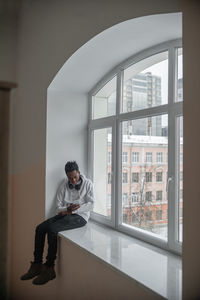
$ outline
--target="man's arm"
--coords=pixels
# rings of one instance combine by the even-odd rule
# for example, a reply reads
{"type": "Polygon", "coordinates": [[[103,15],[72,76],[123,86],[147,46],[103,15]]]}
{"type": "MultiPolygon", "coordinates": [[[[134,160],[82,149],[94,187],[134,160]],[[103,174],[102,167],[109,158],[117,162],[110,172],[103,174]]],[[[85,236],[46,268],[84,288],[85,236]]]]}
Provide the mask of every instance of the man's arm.
{"type": "Polygon", "coordinates": [[[81,204],[81,206],[77,209],[72,211],[72,213],[77,213],[77,214],[86,212],[90,212],[93,208],[94,204],[94,190],[92,182],[90,180],[88,187],[87,192],[84,198],[85,199],[85,203],[81,204]]]}
{"type": "Polygon", "coordinates": [[[65,182],[64,180],[59,187],[56,195],[56,200],[57,212],[58,214],[62,212],[67,210],[67,206],[65,202],[64,204],[65,191],[66,187],[65,182]]]}

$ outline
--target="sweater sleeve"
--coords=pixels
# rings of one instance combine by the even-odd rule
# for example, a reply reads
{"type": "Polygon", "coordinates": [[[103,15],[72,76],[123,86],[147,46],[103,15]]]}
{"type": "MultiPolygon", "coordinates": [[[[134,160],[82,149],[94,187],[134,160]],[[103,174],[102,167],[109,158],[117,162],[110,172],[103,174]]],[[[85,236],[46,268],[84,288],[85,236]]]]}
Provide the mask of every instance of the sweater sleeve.
{"type": "Polygon", "coordinates": [[[65,182],[62,182],[58,189],[56,196],[56,205],[57,207],[56,212],[59,213],[62,211],[66,210],[67,208],[67,206],[65,202],[64,203],[65,189],[66,189],[65,182]]]}
{"type": "Polygon", "coordinates": [[[93,208],[94,204],[94,190],[93,185],[91,181],[89,181],[88,188],[86,194],[84,198],[85,203],[81,204],[80,208],[79,208],[75,211],[73,211],[73,213],[77,213],[77,214],[86,212],[90,212],[93,208]]]}

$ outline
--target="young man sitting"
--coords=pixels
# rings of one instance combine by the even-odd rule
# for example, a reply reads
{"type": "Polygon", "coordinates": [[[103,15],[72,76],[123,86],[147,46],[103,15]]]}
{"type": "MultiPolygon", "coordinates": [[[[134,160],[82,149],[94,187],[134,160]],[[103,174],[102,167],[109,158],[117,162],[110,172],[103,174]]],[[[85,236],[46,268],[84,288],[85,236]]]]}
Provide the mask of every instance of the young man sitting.
{"type": "Polygon", "coordinates": [[[34,259],[27,273],[21,276],[21,280],[27,280],[36,277],[31,283],[38,285],[44,284],[56,277],[56,274],[54,269],[54,265],[56,257],[57,247],[57,238],[58,232],[84,226],[87,222],[89,218],[91,209],[93,209],[94,200],[93,183],[82,174],[81,175],[76,161],[67,162],[65,166],[65,172],[67,176],[66,180],[61,184],[57,192],[56,198],[57,200],[57,215],[48,219],[37,226],[35,232],[35,240],[34,259]],[[45,264],[43,264],[43,253],[46,234],[48,239],[48,252],[45,264]]]}

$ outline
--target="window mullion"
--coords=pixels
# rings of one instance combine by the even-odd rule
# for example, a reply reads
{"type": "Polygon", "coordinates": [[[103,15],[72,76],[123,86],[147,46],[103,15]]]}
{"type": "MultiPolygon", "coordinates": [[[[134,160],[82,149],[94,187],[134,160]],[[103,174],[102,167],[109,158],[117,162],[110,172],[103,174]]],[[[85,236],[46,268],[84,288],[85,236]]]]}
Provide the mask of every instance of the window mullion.
{"type": "Polygon", "coordinates": [[[168,128],[168,153],[169,157],[168,164],[168,184],[167,182],[168,190],[168,244],[170,249],[175,250],[175,243],[178,232],[177,229],[177,206],[176,183],[176,151],[177,147],[176,134],[176,113],[174,109],[176,93],[176,85],[177,69],[176,48],[173,47],[169,49],[169,53],[168,86],[168,101],[170,109],[169,108],[168,123],[169,127],[168,128]]]}
{"type": "Polygon", "coordinates": [[[115,166],[116,174],[115,178],[112,179],[115,180],[115,228],[119,228],[118,227],[121,221],[121,215],[122,199],[121,194],[122,196],[122,188],[121,184],[122,180],[121,163],[122,153],[121,144],[121,125],[119,119],[119,117],[121,109],[122,98],[123,92],[123,70],[120,70],[117,75],[117,87],[116,108],[116,123],[115,121],[116,137],[115,144],[116,146],[114,166],[115,166]]]}
{"type": "Polygon", "coordinates": [[[175,209],[175,147],[176,143],[175,130],[175,121],[173,112],[169,112],[168,119],[168,125],[169,123],[168,132],[168,177],[166,185],[167,185],[168,199],[168,242],[169,248],[173,250],[174,249],[174,245],[176,233],[175,230],[176,230],[175,217],[176,214],[175,209]]]}

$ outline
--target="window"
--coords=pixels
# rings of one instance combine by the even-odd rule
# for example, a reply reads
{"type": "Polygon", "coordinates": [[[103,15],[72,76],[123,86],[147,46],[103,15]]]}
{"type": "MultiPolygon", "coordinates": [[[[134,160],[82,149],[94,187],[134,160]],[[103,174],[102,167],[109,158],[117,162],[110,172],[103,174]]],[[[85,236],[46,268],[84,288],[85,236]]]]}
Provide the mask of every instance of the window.
{"type": "Polygon", "coordinates": [[[146,191],[146,201],[152,201],[152,191],[148,191],[147,193],[146,191]]]}
{"type": "Polygon", "coordinates": [[[156,155],[156,162],[158,163],[162,163],[163,161],[163,153],[161,152],[157,152],[156,155]]]}
{"type": "Polygon", "coordinates": [[[132,192],[132,202],[134,203],[139,201],[139,193],[138,192],[134,192],[133,194],[132,192]]]}
{"type": "Polygon", "coordinates": [[[111,173],[108,173],[108,184],[111,184],[111,173]]]}
{"type": "Polygon", "coordinates": [[[123,193],[123,203],[124,205],[128,205],[128,193],[123,193]]]}
{"type": "Polygon", "coordinates": [[[134,211],[133,210],[132,217],[132,223],[135,223],[139,221],[139,213],[134,211]]]}
{"type": "Polygon", "coordinates": [[[93,94],[92,101],[92,113],[93,119],[98,119],[104,117],[115,115],[116,111],[116,85],[116,75],[114,78],[110,80],[107,84],[94,95],[93,94]]]}
{"type": "Polygon", "coordinates": [[[156,213],[156,220],[162,220],[162,210],[157,210],[156,213]]]}
{"type": "Polygon", "coordinates": [[[112,195],[113,191],[111,187],[113,185],[112,180],[111,172],[112,168],[112,164],[108,164],[107,156],[108,158],[108,152],[112,152],[112,127],[100,129],[95,129],[93,132],[93,176],[94,184],[95,200],[94,207],[93,211],[98,214],[105,216],[109,219],[111,218],[111,209],[108,210],[107,204],[108,200],[108,195],[112,195]]]}
{"type": "Polygon", "coordinates": [[[153,220],[152,219],[152,211],[146,211],[145,216],[146,216],[146,220],[149,221],[153,220]]]}
{"type": "Polygon", "coordinates": [[[139,152],[132,152],[132,163],[139,163],[139,152]]]}
{"type": "Polygon", "coordinates": [[[95,195],[95,205],[91,217],[97,221],[110,226],[125,233],[133,235],[153,244],[177,253],[181,253],[182,231],[182,216],[183,200],[182,196],[183,184],[182,176],[183,166],[183,128],[182,105],[183,101],[182,84],[183,80],[182,67],[182,50],[180,41],[170,41],[170,42],[153,47],[138,54],[124,63],[116,67],[114,71],[103,82],[103,78],[90,93],[90,115],[88,128],[89,132],[89,168],[90,176],[94,183],[95,195]],[[170,123],[170,130],[167,129],[170,123]]]}
{"type": "Polygon", "coordinates": [[[108,152],[108,164],[111,164],[111,152],[108,152]]]}
{"type": "Polygon", "coordinates": [[[136,172],[132,173],[132,182],[134,183],[138,183],[139,181],[139,173],[137,172],[138,173],[134,173],[136,172]]]}
{"type": "Polygon", "coordinates": [[[146,182],[152,182],[152,172],[146,172],[146,182]]]}
{"type": "Polygon", "coordinates": [[[123,163],[127,163],[128,161],[128,152],[123,152],[122,157],[122,161],[123,163]]]}
{"type": "Polygon", "coordinates": [[[128,183],[128,173],[125,173],[124,171],[123,176],[123,183],[128,183]]]}
{"type": "Polygon", "coordinates": [[[158,201],[162,201],[162,197],[163,191],[156,191],[156,200],[158,201]]]}
{"type": "Polygon", "coordinates": [[[146,155],[146,162],[148,163],[152,163],[152,152],[147,152],[146,155]]]}
{"type": "Polygon", "coordinates": [[[163,175],[162,177],[163,173],[161,172],[156,172],[156,182],[162,182],[163,180],[163,175]]]}

